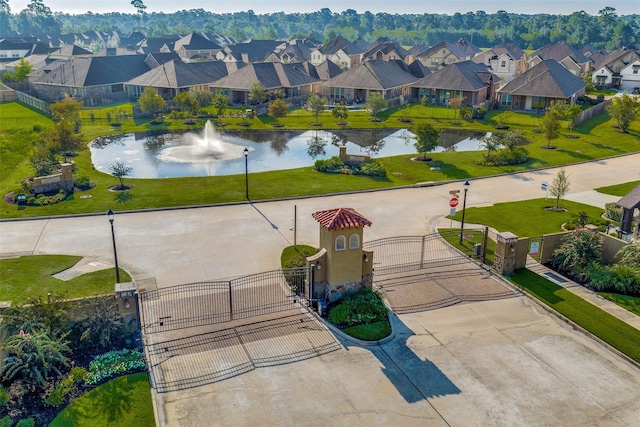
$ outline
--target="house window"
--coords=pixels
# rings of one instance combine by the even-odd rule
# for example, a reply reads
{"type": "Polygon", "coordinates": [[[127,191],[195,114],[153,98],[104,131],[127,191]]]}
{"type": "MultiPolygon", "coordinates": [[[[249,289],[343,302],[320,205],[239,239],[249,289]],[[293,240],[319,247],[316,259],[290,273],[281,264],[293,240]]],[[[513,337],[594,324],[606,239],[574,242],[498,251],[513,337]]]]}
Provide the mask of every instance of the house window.
{"type": "Polygon", "coordinates": [[[335,245],[335,250],[338,251],[342,251],[346,249],[346,239],[344,235],[340,235],[336,238],[335,245]]]}
{"type": "Polygon", "coordinates": [[[439,63],[439,59],[435,57],[432,57],[431,60],[431,65],[438,65],[439,63]]]}
{"type": "Polygon", "coordinates": [[[640,65],[633,65],[632,68],[632,73],[635,74],[639,74],[640,70],[640,65]]]}
{"type": "Polygon", "coordinates": [[[597,77],[596,75],[596,85],[602,85],[606,84],[607,76],[602,75],[598,75],[597,77]]]}
{"type": "Polygon", "coordinates": [[[331,99],[343,99],[345,96],[345,88],[341,88],[334,87],[330,88],[330,95],[331,99]]]}
{"type": "Polygon", "coordinates": [[[355,249],[359,248],[359,235],[357,234],[352,234],[349,239],[349,249],[355,249]]]}
{"type": "Polygon", "coordinates": [[[534,109],[542,109],[546,108],[546,99],[545,97],[541,97],[533,96],[532,99],[531,108],[534,109]]]}
{"type": "Polygon", "coordinates": [[[500,102],[502,106],[511,106],[512,104],[512,95],[510,94],[501,94],[501,97],[500,102]]]}
{"type": "Polygon", "coordinates": [[[505,68],[506,66],[506,60],[502,60],[501,63],[501,68],[505,68]]]}

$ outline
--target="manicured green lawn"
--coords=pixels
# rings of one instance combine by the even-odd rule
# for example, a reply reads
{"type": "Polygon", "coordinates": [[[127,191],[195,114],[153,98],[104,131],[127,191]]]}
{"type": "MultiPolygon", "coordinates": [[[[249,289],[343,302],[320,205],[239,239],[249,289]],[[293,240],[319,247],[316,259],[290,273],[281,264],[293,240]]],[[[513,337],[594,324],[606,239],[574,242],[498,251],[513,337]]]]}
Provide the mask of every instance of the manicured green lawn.
{"type": "Polygon", "coordinates": [[[66,408],[50,423],[48,427],[155,427],[155,420],[153,412],[149,382],[146,373],[137,373],[114,379],[83,395],[66,408]]]}
{"type": "Polygon", "coordinates": [[[640,181],[634,181],[616,185],[597,188],[595,190],[602,193],[621,197],[624,196],[634,189],[636,186],[640,185],[640,181]]]}
{"type": "Polygon", "coordinates": [[[640,316],[640,298],[624,295],[613,293],[602,292],[598,292],[598,296],[599,295],[608,300],[613,302],[618,305],[635,314],[640,316]]]}
{"type": "MultiPolygon", "coordinates": [[[[41,297],[45,300],[49,291],[55,294],[66,293],[67,299],[109,294],[113,294],[115,282],[115,272],[113,268],[85,274],[65,282],[52,276],[75,265],[83,257],[63,255],[39,255],[35,256],[25,256],[0,260],[0,277],[1,301],[13,301],[14,304],[24,302],[30,297],[41,297]]],[[[130,276],[120,268],[121,282],[131,281],[130,276]]]]}
{"type": "MultiPolygon", "coordinates": [[[[250,174],[250,198],[256,200],[373,189],[493,175],[590,160],[639,151],[640,122],[633,123],[629,134],[620,134],[610,126],[614,123],[607,114],[602,114],[576,128],[577,139],[567,139],[562,136],[551,143],[559,148],[550,151],[539,147],[546,143],[541,135],[532,132],[539,127],[540,115],[495,110],[489,112],[484,120],[458,120],[461,124],[457,128],[478,131],[493,131],[494,124],[501,123],[522,130],[531,143],[527,147],[530,159],[526,164],[501,167],[483,166],[483,151],[433,153],[434,163],[412,162],[413,154],[380,159],[387,171],[386,179],[316,173],[311,167],[280,171],[250,174]],[[440,170],[431,170],[436,165],[440,170]]],[[[130,185],[133,198],[125,204],[118,204],[108,188],[118,182],[112,176],[93,170],[89,149],[84,149],[74,158],[77,176],[88,176],[95,187],[64,202],[51,206],[19,208],[0,199],[0,218],[28,217],[99,212],[160,207],[170,207],[244,201],[244,175],[166,179],[125,179],[125,184],[130,185]]],[[[34,174],[29,161],[31,148],[42,133],[30,132],[34,121],[32,111],[16,103],[0,104],[0,116],[11,119],[0,130],[0,152],[3,164],[0,174],[0,194],[21,191],[21,180],[34,174]]],[[[421,121],[428,121],[438,128],[450,128],[454,110],[444,107],[411,105],[398,109],[391,109],[379,114],[380,122],[371,122],[365,111],[351,112],[347,120],[349,129],[376,128],[408,128],[421,121]],[[402,118],[410,118],[414,123],[402,123],[402,118]]],[[[182,119],[167,119],[165,125],[153,126],[148,119],[117,118],[122,125],[118,130],[114,130],[106,119],[106,113],[111,114],[113,122],[118,110],[130,113],[133,104],[125,103],[106,107],[82,110],[83,124],[81,130],[87,142],[99,135],[157,129],[177,130],[195,128],[184,124],[182,119]],[[89,119],[93,112],[94,120],[89,119]]],[[[315,118],[304,109],[292,109],[287,117],[280,119],[285,129],[309,129],[315,118]]],[[[272,129],[272,118],[262,116],[251,120],[249,129],[272,129]]],[[[340,129],[330,112],[320,115],[321,129],[340,129]]],[[[227,124],[226,129],[240,129],[241,118],[222,118],[215,121],[227,124]]],[[[43,122],[43,128],[51,128],[52,122],[41,115],[37,123],[43,122]]],[[[205,120],[200,119],[196,128],[203,128],[205,120]]]]}
{"type": "MultiPolygon", "coordinates": [[[[476,258],[474,252],[474,244],[484,244],[484,232],[477,230],[465,230],[462,242],[460,245],[460,229],[450,229],[442,228],[438,230],[440,234],[447,242],[455,247],[462,252],[469,256],[476,258]]],[[[497,243],[488,236],[486,244],[485,262],[492,266],[495,262],[495,252],[497,243]]]]}
{"type": "MultiPolygon", "coordinates": [[[[600,216],[603,212],[602,209],[571,201],[563,200],[560,205],[565,208],[567,212],[558,212],[546,210],[543,208],[556,205],[554,200],[534,199],[524,201],[505,203],[498,203],[490,207],[467,208],[465,218],[465,224],[483,224],[494,228],[501,232],[509,231],[520,237],[531,237],[549,233],[562,232],[561,225],[566,222],[576,219],[579,212],[584,211],[591,220],[601,220],[600,216]]],[[[461,220],[461,211],[457,211],[453,218],[459,221],[461,220]]]]}
{"type": "Polygon", "coordinates": [[[520,269],[511,276],[510,280],[527,292],[596,336],[636,361],[640,362],[640,331],[579,297],[567,290],[526,269],[520,269]]]}
{"type": "Polygon", "coordinates": [[[318,252],[318,249],[307,245],[297,245],[296,247],[292,246],[289,246],[283,249],[281,256],[281,264],[282,268],[288,268],[289,263],[302,263],[305,258],[315,254],[318,252]]]}
{"type": "Polygon", "coordinates": [[[343,329],[343,332],[357,339],[368,341],[374,341],[382,339],[388,336],[391,332],[391,327],[389,321],[382,321],[369,324],[355,326],[343,329]]]}

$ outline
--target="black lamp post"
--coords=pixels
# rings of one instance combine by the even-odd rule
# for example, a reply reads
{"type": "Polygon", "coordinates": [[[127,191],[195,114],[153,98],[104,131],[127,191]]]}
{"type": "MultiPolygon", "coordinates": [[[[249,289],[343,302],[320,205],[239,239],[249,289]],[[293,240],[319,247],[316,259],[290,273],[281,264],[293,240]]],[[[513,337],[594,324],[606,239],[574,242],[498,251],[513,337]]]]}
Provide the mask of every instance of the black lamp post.
{"type": "Polygon", "coordinates": [[[468,180],[463,184],[464,191],[463,206],[462,214],[461,227],[459,244],[462,245],[463,235],[465,217],[466,205],[467,192],[470,186],[470,184],[468,180]]]}
{"type": "Polygon", "coordinates": [[[112,239],[115,263],[116,275],[116,283],[120,283],[120,279],[118,262],[116,245],[114,229],[114,224],[113,226],[114,218],[114,213],[110,208],[107,213],[107,216],[111,226],[112,239]]]}
{"type": "Polygon", "coordinates": [[[249,150],[245,146],[244,150],[245,162],[245,185],[246,195],[246,199],[249,200],[248,181],[248,156],[249,150]]]}

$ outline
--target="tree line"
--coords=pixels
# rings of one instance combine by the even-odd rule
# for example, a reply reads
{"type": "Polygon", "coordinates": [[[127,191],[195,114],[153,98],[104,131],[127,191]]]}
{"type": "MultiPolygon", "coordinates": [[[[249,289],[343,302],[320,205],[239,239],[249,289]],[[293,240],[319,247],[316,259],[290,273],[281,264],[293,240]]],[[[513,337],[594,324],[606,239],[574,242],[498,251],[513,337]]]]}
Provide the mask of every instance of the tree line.
{"type": "Polygon", "coordinates": [[[142,0],[131,1],[132,13],[87,13],[75,15],[51,11],[42,0],[31,0],[26,9],[12,15],[8,0],[0,0],[0,30],[3,34],[76,33],[97,30],[107,32],[117,30],[127,33],[140,29],[148,38],[174,34],[185,34],[195,31],[215,32],[235,39],[241,42],[250,39],[310,38],[320,42],[326,42],[340,35],[351,41],[361,38],[370,42],[380,37],[388,37],[406,46],[423,45],[431,46],[443,40],[454,41],[462,37],[481,47],[489,47],[502,43],[514,43],[524,49],[534,49],[563,40],[578,47],[590,44],[595,48],[611,51],[640,42],[640,15],[619,15],[615,8],[605,6],[595,16],[579,10],[569,15],[542,14],[530,15],[509,13],[503,10],[490,14],[481,10],[450,15],[424,14],[359,13],[351,8],[339,13],[326,8],[310,13],[283,13],[255,14],[253,10],[220,14],[201,9],[182,10],[174,13],[148,12],[142,0]]]}

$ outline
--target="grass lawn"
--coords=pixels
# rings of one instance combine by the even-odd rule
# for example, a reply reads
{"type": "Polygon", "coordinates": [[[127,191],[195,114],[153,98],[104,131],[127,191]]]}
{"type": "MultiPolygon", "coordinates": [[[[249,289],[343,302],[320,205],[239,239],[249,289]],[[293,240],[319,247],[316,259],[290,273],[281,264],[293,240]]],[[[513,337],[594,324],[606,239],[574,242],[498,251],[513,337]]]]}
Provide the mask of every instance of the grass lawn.
{"type": "Polygon", "coordinates": [[[612,302],[639,316],[640,316],[640,298],[624,295],[613,293],[602,292],[598,292],[598,296],[599,295],[608,300],[612,302]]]}
{"type": "Polygon", "coordinates": [[[319,249],[306,245],[297,245],[296,247],[292,246],[285,247],[282,252],[281,257],[281,268],[289,268],[290,263],[301,266],[304,266],[304,259],[317,253],[319,249]]]}
{"type": "MultiPolygon", "coordinates": [[[[565,208],[566,212],[545,211],[544,207],[555,206],[555,200],[534,199],[525,201],[505,203],[498,203],[492,206],[466,208],[465,223],[472,224],[483,224],[494,228],[501,232],[509,231],[520,237],[531,237],[549,233],[562,232],[561,225],[567,221],[576,220],[578,213],[582,211],[586,212],[590,220],[601,220],[600,216],[604,211],[599,208],[566,200],[562,200],[560,205],[565,208]]],[[[461,221],[461,210],[452,218],[461,221]]]]}
{"type": "Polygon", "coordinates": [[[79,398],[66,408],[50,423],[48,427],[154,427],[155,425],[149,382],[146,373],[137,373],[114,379],[98,387],[79,398]]]}
{"type": "Polygon", "coordinates": [[[634,181],[616,185],[611,186],[596,188],[595,190],[602,193],[607,194],[623,197],[631,191],[637,186],[640,185],[640,181],[634,181]]]}
{"type": "MultiPolygon", "coordinates": [[[[477,230],[465,230],[464,234],[465,236],[460,245],[460,229],[451,229],[441,228],[438,233],[450,244],[467,255],[475,258],[474,253],[474,244],[484,244],[484,232],[477,230]]],[[[497,245],[489,236],[487,239],[486,257],[485,262],[490,265],[495,264],[495,252],[497,245]]]]}
{"type": "Polygon", "coordinates": [[[567,290],[526,269],[520,269],[511,276],[510,280],[527,292],[588,331],[636,361],[640,363],[640,331],[579,297],[567,290]]]}
{"type": "Polygon", "coordinates": [[[391,327],[389,321],[385,319],[385,321],[376,322],[369,324],[355,326],[343,329],[342,331],[350,336],[354,337],[354,338],[366,341],[375,341],[387,337],[391,332],[391,327]]]}
{"type": "MultiPolygon", "coordinates": [[[[620,134],[610,126],[614,123],[605,112],[573,130],[579,139],[564,139],[565,127],[562,135],[551,143],[559,148],[553,151],[540,148],[546,142],[542,136],[533,132],[539,125],[540,115],[493,110],[482,120],[461,120],[457,128],[485,132],[494,130],[493,126],[499,123],[521,130],[532,143],[526,146],[531,160],[522,165],[500,167],[483,165],[483,151],[432,153],[434,160],[431,164],[410,161],[416,155],[404,155],[380,159],[387,171],[387,179],[316,173],[312,167],[250,174],[250,198],[256,200],[364,190],[414,184],[422,182],[463,179],[572,163],[640,151],[640,123],[634,122],[628,134],[620,134]],[[435,165],[439,170],[430,170],[435,165]]],[[[125,179],[125,184],[132,186],[130,193],[133,197],[127,204],[118,204],[108,188],[118,182],[110,175],[94,170],[88,149],[82,149],[74,159],[77,176],[87,176],[96,187],[56,205],[19,209],[0,198],[0,218],[31,217],[131,209],[184,206],[244,201],[244,175],[161,179],[125,179]]],[[[3,164],[0,174],[0,195],[21,191],[21,180],[34,174],[29,161],[33,145],[53,125],[50,120],[17,103],[0,104],[0,115],[3,119],[3,126],[0,130],[0,152],[3,164]],[[41,124],[42,132],[32,132],[33,123],[41,124]]],[[[185,125],[183,119],[167,119],[163,125],[152,126],[149,119],[115,118],[121,111],[129,115],[133,104],[125,103],[83,110],[82,135],[87,142],[100,135],[135,131],[201,129],[206,119],[199,119],[196,126],[185,125]],[[107,112],[122,125],[115,131],[106,118],[107,112]]],[[[417,123],[426,121],[438,128],[450,128],[454,112],[450,108],[416,105],[388,110],[379,114],[380,122],[372,122],[365,111],[349,112],[347,129],[383,128],[409,128],[417,123]],[[404,123],[400,119],[410,119],[413,123],[404,123]]],[[[315,119],[308,111],[293,108],[287,117],[280,119],[285,129],[310,129],[315,119]]],[[[264,116],[249,120],[249,129],[272,129],[273,119],[264,116]]],[[[341,129],[329,111],[320,115],[320,129],[341,129]]],[[[214,121],[226,124],[225,129],[243,129],[240,118],[224,117],[214,121]]]]}
{"type": "MultiPolygon", "coordinates": [[[[36,256],[25,256],[0,260],[0,288],[2,292],[1,301],[13,301],[14,304],[24,302],[30,297],[39,297],[46,298],[48,292],[55,294],[66,293],[67,299],[107,294],[114,294],[115,272],[113,268],[85,274],[68,281],[64,281],[53,277],[53,275],[69,268],[76,264],[83,257],[62,255],[38,255],[36,256]]],[[[121,281],[125,282],[131,280],[130,276],[120,268],[121,281]]]]}

